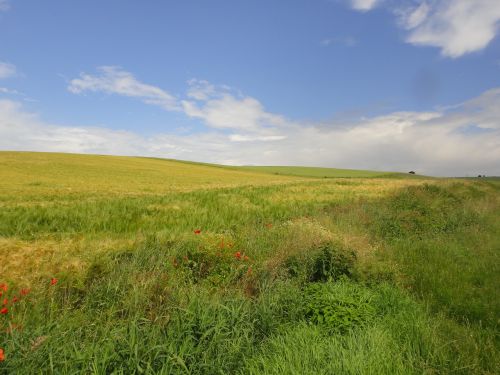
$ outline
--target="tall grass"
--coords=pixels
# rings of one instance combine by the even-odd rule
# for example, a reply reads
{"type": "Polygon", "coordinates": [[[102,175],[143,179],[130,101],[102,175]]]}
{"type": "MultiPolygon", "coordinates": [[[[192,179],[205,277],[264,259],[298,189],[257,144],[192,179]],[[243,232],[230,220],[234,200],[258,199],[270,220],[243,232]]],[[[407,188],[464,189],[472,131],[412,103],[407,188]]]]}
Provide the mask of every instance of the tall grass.
{"type": "MultiPolygon", "coordinates": [[[[8,313],[0,315],[0,346],[5,352],[5,360],[0,363],[0,373],[285,374],[419,374],[423,373],[492,374],[499,369],[498,321],[500,314],[496,293],[499,282],[498,256],[500,223],[498,186],[489,182],[370,179],[290,181],[277,185],[265,181],[261,185],[196,189],[196,177],[184,191],[163,190],[152,184],[131,185],[130,195],[119,189],[109,192],[85,186],[68,192],[35,185],[17,187],[2,196],[0,216],[0,284],[7,283],[8,313]],[[19,293],[29,287],[30,293],[19,293]]],[[[101,175],[103,186],[114,186],[101,175]]],[[[187,163],[185,173],[193,172],[187,163]]]]}

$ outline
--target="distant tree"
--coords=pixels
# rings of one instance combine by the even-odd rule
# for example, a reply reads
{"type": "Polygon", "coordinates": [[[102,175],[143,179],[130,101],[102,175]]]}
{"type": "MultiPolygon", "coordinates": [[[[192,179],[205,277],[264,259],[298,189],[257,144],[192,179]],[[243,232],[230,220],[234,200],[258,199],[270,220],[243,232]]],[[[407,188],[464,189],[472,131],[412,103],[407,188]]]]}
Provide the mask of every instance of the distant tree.
{"type": "Polygon", "coordinates": [[[411,174],[415,175],[415,172],[414,171],[410,171],[409,174],[411,174]]]}

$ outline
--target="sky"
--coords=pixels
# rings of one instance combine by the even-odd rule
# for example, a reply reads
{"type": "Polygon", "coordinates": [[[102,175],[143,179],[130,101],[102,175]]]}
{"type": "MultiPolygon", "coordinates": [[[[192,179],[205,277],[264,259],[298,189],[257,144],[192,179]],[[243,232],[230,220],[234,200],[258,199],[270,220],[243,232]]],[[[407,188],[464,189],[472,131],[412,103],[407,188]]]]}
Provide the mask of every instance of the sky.
{"type": "Polygon", "coordinates": [[[99,0],[0,0],[0,150],[41,151],[148,156],[237,165],[295,165],[399,171],[442,176],[500,175],[500,0],[187,0],[179,1],[99,0]]]}

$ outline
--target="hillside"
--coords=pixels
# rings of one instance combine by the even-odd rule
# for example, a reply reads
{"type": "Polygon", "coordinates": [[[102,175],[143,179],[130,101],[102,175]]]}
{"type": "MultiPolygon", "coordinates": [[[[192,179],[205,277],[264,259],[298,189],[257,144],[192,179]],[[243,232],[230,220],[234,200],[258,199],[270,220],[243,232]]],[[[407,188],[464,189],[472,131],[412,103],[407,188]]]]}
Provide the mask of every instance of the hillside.
{"type": "Polygon", "coordinates": [[[0,362],[0,373],[32,374],[46,368],[55,373],[238,374],[415,374],[428,373],[493,374],[499,367],[500,350],[497,337],[500,302],[496,296],[500,278],[500,185],[487,180],[404,178],[361,171],[353,172],[305,168],[236,168],[149,158],[62,154],[0,152],[0,292],[3,297],[0,316],[0,344],[5,360],[0,362]],[[338,176],[359,173],[358,178],[334,178],[338,176]]]}
{"type": "Polygon", "coordinates": [[[246,166],[244,167],[239,167],[243,170],[268,173],[276,175],[283,175],[318,178],[399,178],[415,178],[415,176],[403,173],[362,170],[329,168],[311,167],[289,166],[246,166]]]}

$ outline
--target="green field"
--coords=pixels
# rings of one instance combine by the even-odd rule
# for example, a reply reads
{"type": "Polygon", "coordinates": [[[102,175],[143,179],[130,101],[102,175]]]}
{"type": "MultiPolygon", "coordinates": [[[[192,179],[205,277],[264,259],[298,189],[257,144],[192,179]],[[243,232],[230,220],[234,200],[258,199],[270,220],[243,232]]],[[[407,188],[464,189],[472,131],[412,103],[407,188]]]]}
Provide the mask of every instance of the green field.
{"type": "Polygon", "coordinates": [[[0,152],[0,301],[7,312],[0,314],[0,346],[6,359],[0,362],[0,374],[74,373],[119,374],[489,374],[499,373],[500,271],[500,184],[496,180],[432,179],[379,172],[293,167],[226,167],[149,158],[37,153],[0,152]]]}
{"type": "Polygon", "coordinates": [[[263,172],[278,175],[283,175],[304,177],[325,178],[399,178],[414,178],[417,176],[402,173],[364,170],[342,169],[332,168],[310,167],[284,166],[247,166],[243,167],[239,167],[238,169],[256,172],[263,172]]]}

